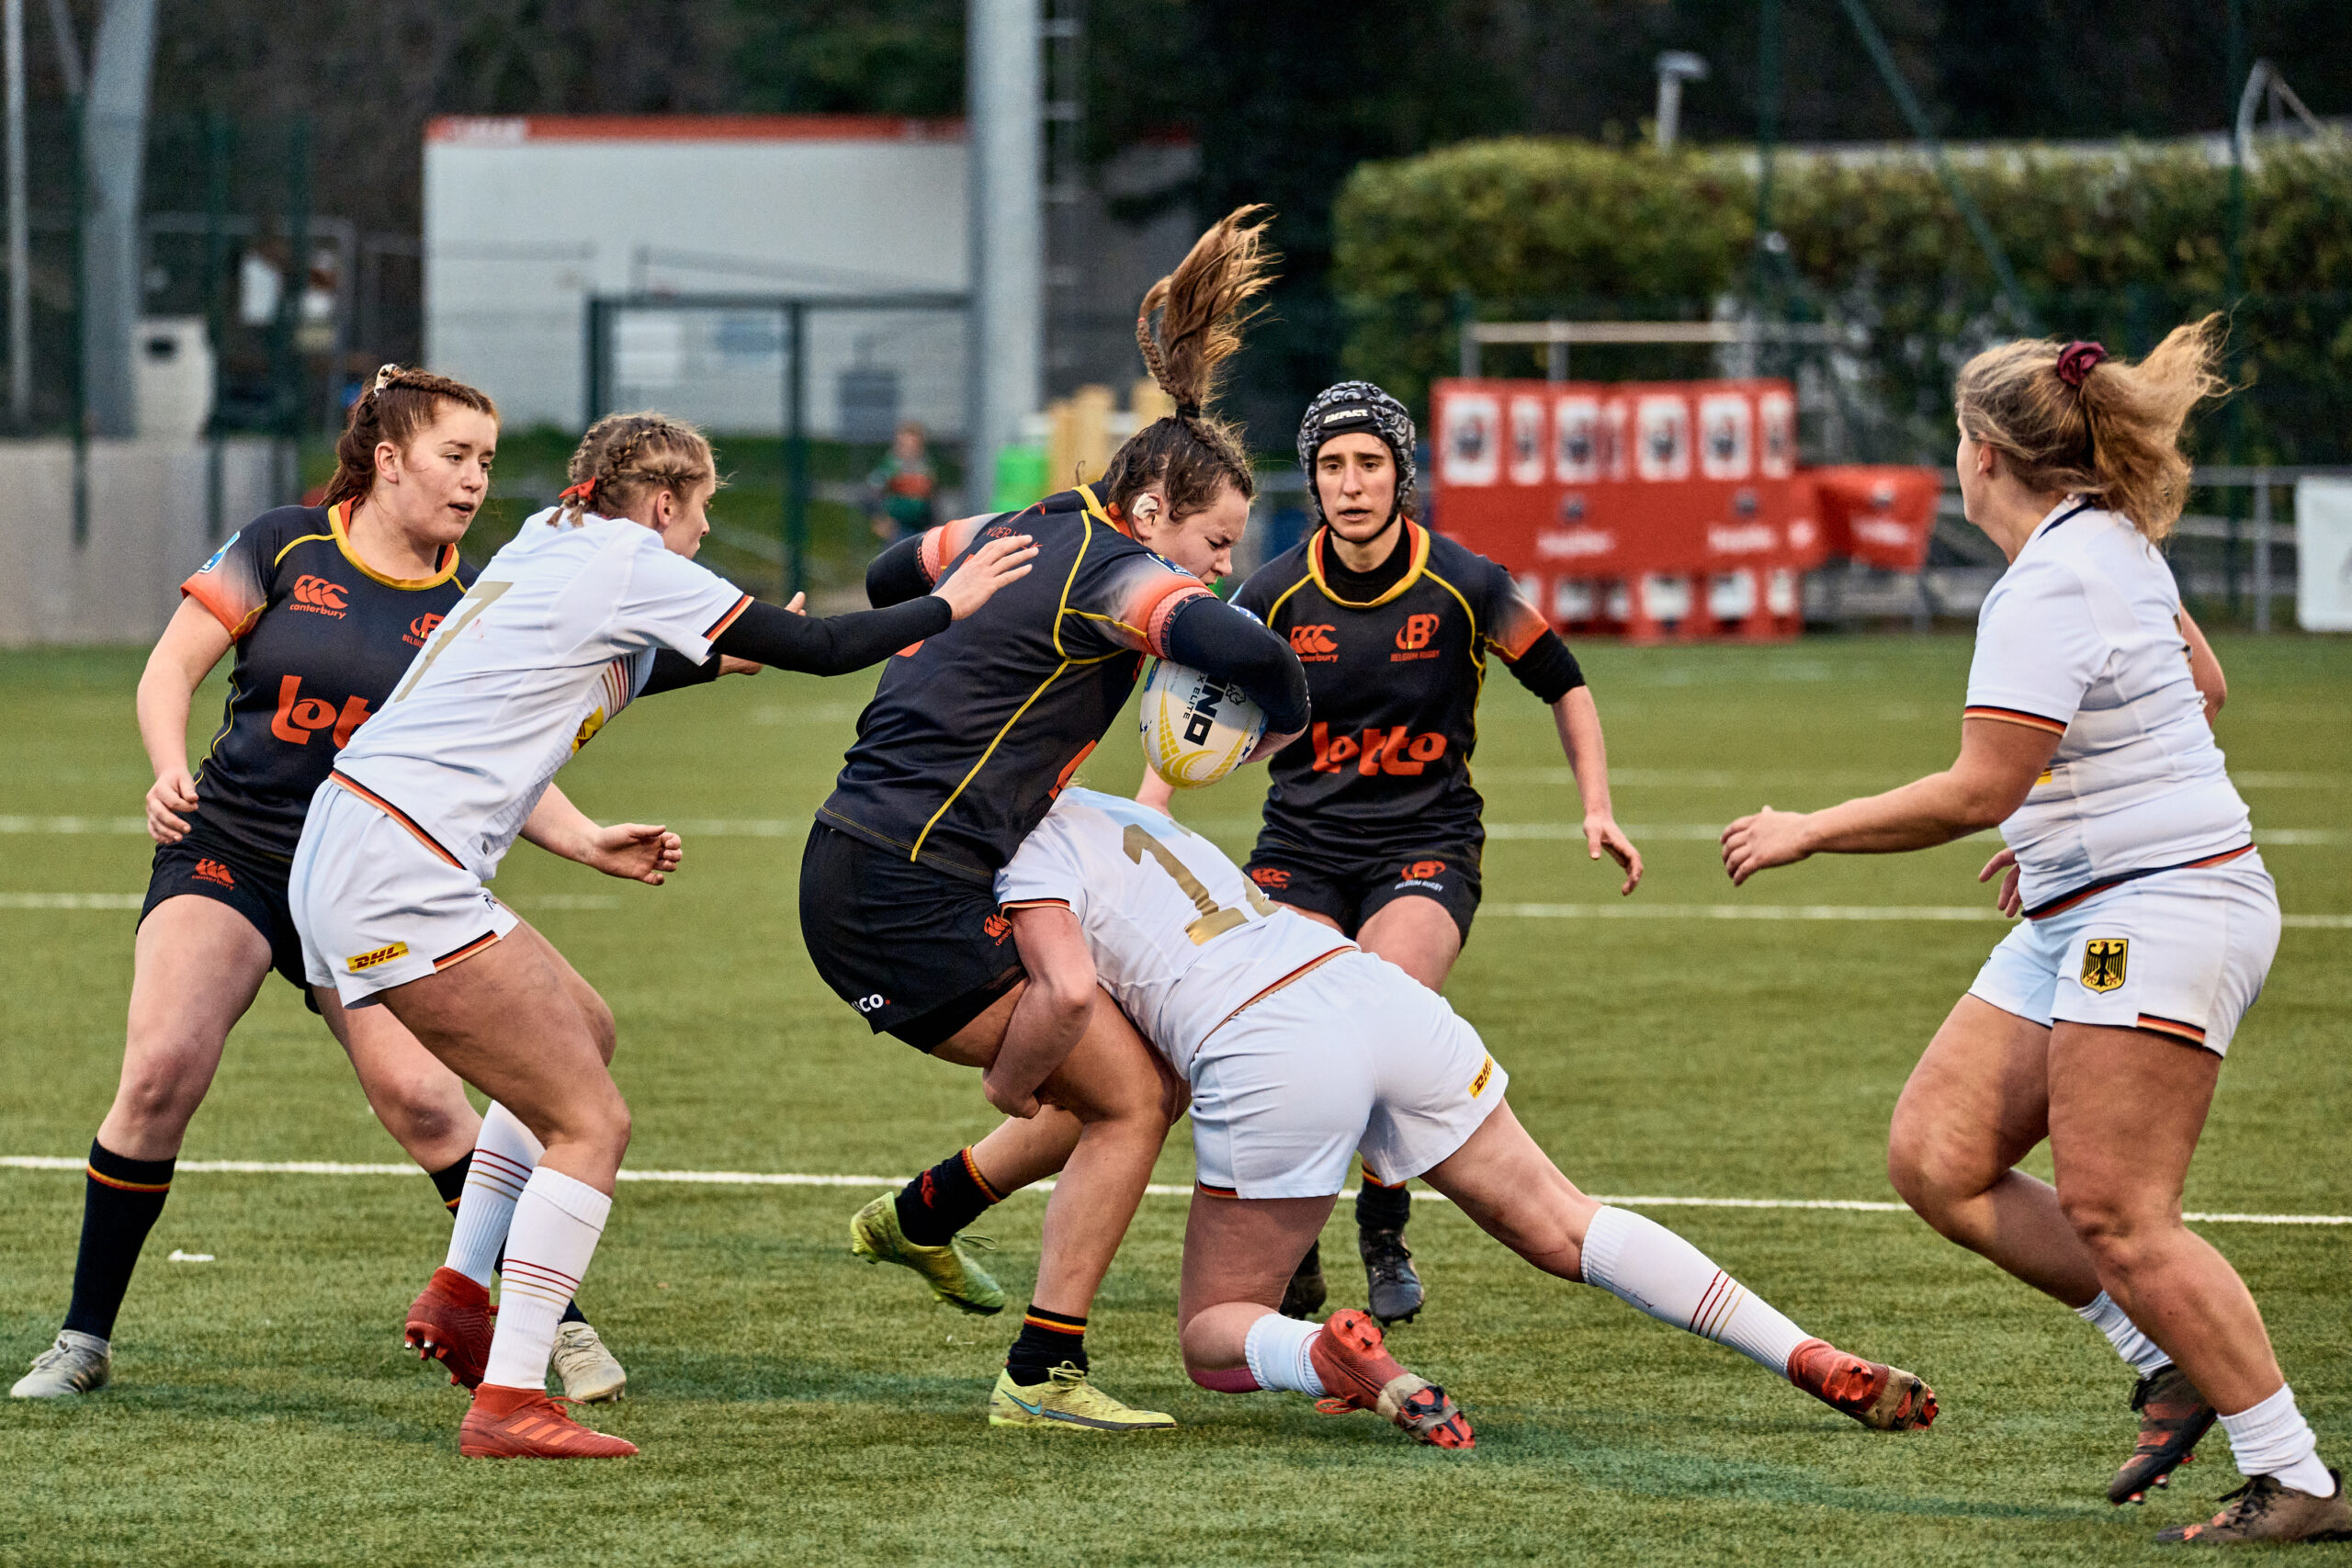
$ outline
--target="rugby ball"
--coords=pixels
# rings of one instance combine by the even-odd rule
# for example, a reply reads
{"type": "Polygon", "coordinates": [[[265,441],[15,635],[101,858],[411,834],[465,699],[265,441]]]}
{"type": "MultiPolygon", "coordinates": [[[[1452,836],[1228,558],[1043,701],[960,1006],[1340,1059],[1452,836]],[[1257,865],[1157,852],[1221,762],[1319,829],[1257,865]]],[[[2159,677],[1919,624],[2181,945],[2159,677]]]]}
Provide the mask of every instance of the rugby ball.
{"type": "Polygon", "coordinates": [[[1160,659],[1144,681],[1138,724],[1147,764],[1173,788],[1200,788],[1223,779],[1247,757],[1266,731],[1266,718],[1261,708],[1239,690],[1191,668],[1160,659]]]}

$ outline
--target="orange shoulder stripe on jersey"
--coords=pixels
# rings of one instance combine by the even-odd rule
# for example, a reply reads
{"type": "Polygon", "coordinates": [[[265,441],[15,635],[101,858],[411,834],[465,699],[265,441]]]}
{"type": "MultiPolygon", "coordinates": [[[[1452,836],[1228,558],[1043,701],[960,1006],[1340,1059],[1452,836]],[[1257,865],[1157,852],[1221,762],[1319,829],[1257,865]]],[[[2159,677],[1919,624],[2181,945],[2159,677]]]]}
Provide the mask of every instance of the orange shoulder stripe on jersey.
{"type": "Polygon", "coordinates": [[[232,613],[214,583],[203,581],[200,575],[191,577],[181,585],[181,593],[195,601],[222,625],[233,642],[242,639],[258,620],[266,605],[256,606],[240,617],[232,613]]]}
{"type": "Polygon", "coordinates": [[[330,780],[354,795],[381,811],[401,825],[434,853],[452,866],[462,868],[462,863],[401,809],[338,771],[330,771],[330,780]]]}
{"type": "Polygon", "coordinates": [[[1987,705],[1971,705],[1963,708],[1963,718],[1978,718],[2015,724],[2063,735],[2067,728],[2065,722],[2026,711],[1987,705]]]}
{"type": "Polygon", "coordinates": [[[736,604],[707,629],[703,635],[704,641],[711,641],[720,635],[740,617],[754,600],[752,595],[744,593],[736,604]]]}

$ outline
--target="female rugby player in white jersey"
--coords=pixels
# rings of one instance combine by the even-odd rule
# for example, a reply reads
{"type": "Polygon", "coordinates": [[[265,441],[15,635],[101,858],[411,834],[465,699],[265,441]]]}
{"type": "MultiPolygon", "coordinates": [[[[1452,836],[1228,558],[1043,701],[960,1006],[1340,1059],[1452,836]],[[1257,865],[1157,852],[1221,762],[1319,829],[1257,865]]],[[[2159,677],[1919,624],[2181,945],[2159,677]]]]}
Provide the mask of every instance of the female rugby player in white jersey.
{"type": "MultiPolygon", "coordinates": [[[[655,414],[605,420],[582,444],[565,505],[531,518],[426,641],[380,713],[346,748],[315,798],[292,866],[288,899],[311,983],[334,986],[348,1009],[383,1003],[436,1057],[495,1100],[474,1163],[512,1171],[514,1201],[505,1224],[504,1293],[458,1446],[467,1457],[611,1457],[635,1452],[629,1443],[580,1427],[546,1397],[543,1384],[559,1314],[592,1258],[629,1133],[628,1112],[605,1067],[615,1039],[610,1010],[545,939],[500,904],[484,886],[561,766],[636,694],[718,673],[723,655],[819,673],[845,673],[938,632],[1026,571],[1026,537],[990,541],[932,593],[900,605],[818,622],[758,602],[694,562],[717,479],[708,445],[697,432],[655,414]]],[[[489,1314],[481,1280],[444,1267],[410,1313],[412,1340],[436,1336],[452,1363],[474,1361],[489,1314]]],[[[606,829],[632,841],[646,881],[678,863],[679,838],[655,826],[606,829]]],[[[488,1211],[470,1190],[460,1214],[488,1211]]]]}
{"type": "Polygon", "coordinates": [[[1858,1421],[1888,1431],[1927,1427],[1937,1414],[1933,1393],[1913,1374],[1843,1352],[1804,1331],[1667,1228],[1585,1195],[1544,1154],[1505,1103],[1509,1076],[1437,992],[1328,927],[1273,903],[1217,848],[1145,805],[1090,791],[1066,790],[996,879],[1004,907],[1065,933],[1158,1053],[1189,1082],[1197,1180],[1185,1242],[1179,1310],[1182,1353],[1193,1381],[1218,1393],[1285,1390],[1325,1398],[1328,1408],[1374,1410],[1422,1441],[1454,1450],[1474,1446],[1469,1422],[1443,1392],[1395,1362],[1372,1315],[1347,1308],[1318,1325],[1276,1310],[1298,1259],[1319,1233],[1356,1153],[1398,1178],[1422,1177],[1498,1239],[1547,1273],[1606,1289],[1652,1316],[1737,1350],[1858,1421]]]}
{"type": "Polygon", "coordinates": [[[2226,1259],[2181,1222],[2181,1192],[2232,1033],[2262,987],[2280,931],[2277,898],[2208,723],[2221,683],[2158,547],[2177,521],[2190,476],[2177,438],[2191,408],[2214,392],[2219,317],[2177,329],[2135,367],[2087,343],[2016,342],[1975,356],[1958,378],[1958,473],[1968,517],[2001,547],[2011,564],[1981,609],[1959,759],[1948,772],[1809,815],[1766,810],[1730,824],[1722,852],[1734,883],[1816,852],[1888,852],[1934,846],[1998,823],[2008,847],[1982,874],[2006,872],[2002,908],[2023,914],[1933,1039],[1897,1103],[1889,1172],[1906,1201],[1939,1231],[2081,1313],[2140,1371],[2141,1445],[2109,1486],[2110,1502],[2136,1501],[2188,1457],[2218,1412],[2246,1483],[2222,1515],[2158,1537],[2198,1543],[2320,1539],[2352,1531],[2352,1514],[2278,1367],[2256,1304],[2226,1259]],[[2014,1167],[2047,1136],[2056,1172],[2054,1189],[2014,1167]]]}

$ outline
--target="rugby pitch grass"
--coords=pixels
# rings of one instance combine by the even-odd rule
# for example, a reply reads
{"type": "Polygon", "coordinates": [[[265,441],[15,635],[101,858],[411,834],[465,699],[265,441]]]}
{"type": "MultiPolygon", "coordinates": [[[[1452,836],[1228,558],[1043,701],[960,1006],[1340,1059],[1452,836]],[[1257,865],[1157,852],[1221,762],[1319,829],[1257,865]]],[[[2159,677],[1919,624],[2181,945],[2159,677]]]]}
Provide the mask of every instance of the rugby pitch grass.
{"type": "MultiPolygon", "coordinates": [[[[1443,1204],[1420,1205],[1412,1233],[1431,1306],[1395,1338],[1406,1361],[1451,1387],[1478,1424],[1475,1455],[1418,1450],[1370,1417],[1324,1418],[1293,1397],[1217,1398],[1182,1377],[1171,1323],[1182,1200],[1148,1198],[1095,1316],[1096,1375],[1127,1399],[1175,1412],[1181,1430],[1123,1441],[991,1432],[982,1405],[1012,1325],[928,1306],[910,1277],[855,1265],[843,1245],[857,1190],[650,1183],[625,1186],[583,1303],[631,1371],[629,1401],[593,1418],[646,1450],[621,1465],[467,1464],[453,1454],[462,1399],[399,1350],[400,1312],[441,1250],[447,1225],[423,1176],[184,1175],[156,1230],[117,1334],[116,1387],[72,1405],[0,1404],[0,1561],[13,1564],[679,1563],[2111,1562],[2155,1555],[2146,1538],[2236,1484],[2221,1437],[2147,1508],[2110,1510],[2100,1491],[2129,1442],[2128,1373],[2088,1329],[1899,1213],[1653,1210],[1815,1332],[1926,1374],[1944,1406],[1928,1434],[1871,1435],[1735,1357],[1518,1265],[1443,1204]]],[[[616,1005],[639,1168],[903,1174],[991,1124],[975,1081],[866,1032],[815,979],[797,938],[793,881],[804,827],[850,734],[864,684],[769,675],[643,703],[598,738],[563,781],[592,813],[707,824],[670,887],[624,887],[519,846],[499,884],[616,1005]]],[[[1621,1194],[1885,1200],[1884,1120],[1909,1064],[1998,932],[1984,921],[1577,917],[1483,918],[1450,992],[1510,1070],[1520,1116],[1589,1190],[1621,1194]]],[[[1651,832],[1643,905],[1974,907],[1984,840],[1907,858],[1816,862],[1731,891],[1701,829],[1760,803],[1808,807],[1943,765],[1952,750],[1969,644],[1941,638],[1815,640],[1771,649],[1583,650],[1609,729],[1621,820],[1651,832]]],[[[118,1066],[132,915],[13,896],[138,894],[146,841],[107,823],[137,815],[147,777],[130,717],[137,653],[0,654],[1,1156],[79,1156],[107,1101],[118,1066]]],[[[2290,929],[2265,997],[2240,1034],[2188,1197],[2196,1211],[2352,1214],[2352,928],[2290,929]]],[[[2352,643],[2223,639],[2233,694],[2222,733],[2291,915],[2352,915],[2352,643]]],[[[397,1163],[330,1039],[276,980],[236,1036],[184,1157],[397,1163]]],[[[2352,1459],[2352,1226],[2224,1224],[2207,1229],[2252,1283],[2325,1454],[2352,1459]]],[[[1554,827],[1576,816],[1545,715],[1498,671],[1480,753],[1490,821],[1525,828],[1488,848],[1487,907],[1605,905],[1614,883],[1554,827]]],[[[79,1224],[77,1175],[0,1168],[0,1356],[11,1379],[55,1329],[79,1224]]],[[[1041,1201],[1019,1196],[983,1222],[1017,1305],[1033,1270],[1041,1201]]],[[[1183,812],[1234,851],[1246,846],[1254,781],[1188,798],[1183,812]]],[[[1344,1207],[1326,1241],[1338,1305],[1361,1298],[1344,1207]]],[[[1088,773],[1101,788],[1130,788],[1139,763],[1122,725],[1088,773]]],[[[1158,1179],[1189,1178],[1181,1129],[1158,1179]]]]}

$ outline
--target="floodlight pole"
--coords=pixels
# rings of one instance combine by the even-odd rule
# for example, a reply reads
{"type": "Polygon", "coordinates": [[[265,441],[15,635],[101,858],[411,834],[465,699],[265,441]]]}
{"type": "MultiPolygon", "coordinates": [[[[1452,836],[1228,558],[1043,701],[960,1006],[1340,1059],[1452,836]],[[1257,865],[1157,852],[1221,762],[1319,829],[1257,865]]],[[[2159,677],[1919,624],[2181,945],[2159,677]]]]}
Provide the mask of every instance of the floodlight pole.
{"type": "Polygon", "coordinates": [[[84,282],[85,415],[94,434],[121,437],[136,434],[131,352],[143,294],[140,209],[158,0],[106,0],[98,28],[87,96],[83,104],[83,154],[89,191],[89,207],[82,220],[86,236],[81,262],[84,282]]]}
{"type": "Polygon", "coordinates": [[[1039,406],[1043,385],[1044,286],[1042,68],[1040,0],[967,0],[967,172],[969,220],[971,319],[967,367],[966,505],[984,510],[992,496],[997,452],[1018,439],[1021,420],[1039,406]]]}
{"type": "Polygon", "coordinates": [[[5,0],[5,24],[7,315],[10,414],[19,430],[29,424],[31,390],[29,252],[27,185],[25,26],[23,0],[5,0]]]}
{"type": "Polygon", "coordinates": [[[1934,171],[1950,194],[1996,277],[1996,283],[2027,330],[2033,330],[2038,318],[1998,240],[1975,200],[1959,180],[1940,141],[1867,9],[1863,0],[1842,0],[1843,7],[1882,77],[1911,127],[1916,138],[1928,152],[1934,171]]]}

